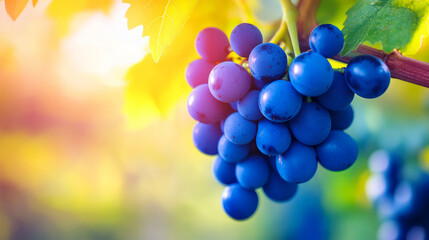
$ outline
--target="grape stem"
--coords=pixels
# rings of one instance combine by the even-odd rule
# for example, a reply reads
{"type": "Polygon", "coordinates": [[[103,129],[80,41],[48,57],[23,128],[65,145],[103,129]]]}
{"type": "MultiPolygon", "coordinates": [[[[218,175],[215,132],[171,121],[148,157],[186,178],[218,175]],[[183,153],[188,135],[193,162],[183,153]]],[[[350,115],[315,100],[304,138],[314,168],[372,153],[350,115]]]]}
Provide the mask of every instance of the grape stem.
{"type": "MultiPolygon", "coordinates": [[[[384,51],[372,48],[361,43],[357,49],[344,56],[337,55],[332,58],[336,60],[345,63],[350,62],[353,57],[359,55],[371,55],[379,58],[385,62],[391,73],[391,77],[414,84],[429,88],[429,63],[424,62],[407,57],[402,55],[399,51],[395,50],[391,53],[385,53],[384,51]]],[[[300,31],[299,40],[299,44],[302,50],[306,51],[310,50],[308,39],[312,29],[318,25],[315,19],[320,0],[300,0],[297,6],[299,14],[298,23],[298,28],[300,31]],[[303,15],[310,19],[315,21],[299,21],[303,15]]]]}
{"type": "Polygon", "coordinates": [[[300,54],[299,42],[298,37],[296,25],[298,14],[298,12],[295,6],[290,0],[280,0],[281,5],[283,14],[282,17],[281,24],[279,28],[270,41],[271,42],[276,44],[283,40],[286,46],[286,54],[288,55],[288,59],[292,55],[291,52],[293,49],[293,55],[292,59],[300,54]]]}

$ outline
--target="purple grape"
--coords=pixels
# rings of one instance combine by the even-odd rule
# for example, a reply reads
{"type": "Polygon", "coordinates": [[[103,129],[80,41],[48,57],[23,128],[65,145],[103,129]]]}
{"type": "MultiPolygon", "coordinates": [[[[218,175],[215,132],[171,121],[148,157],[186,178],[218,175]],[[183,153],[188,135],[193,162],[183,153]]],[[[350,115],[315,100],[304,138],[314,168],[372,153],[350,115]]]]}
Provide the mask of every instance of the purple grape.
{"type": "Polygon", "coordinates": [[[235,112],[228,116],[224,124],[224,132],[227,139],[231,142],[237,144],[247,144],[251,142],[255,138],[257,129],[257,124],[242,117],[239,113],[235,112]]]}
{"type": "Polygon", "coordinates": [[[214,67],[210,74],[208,83],[210,91],[215,98],[222,102],[231,103],[240,100],[249,91],[251,84],[252,79],[250,75],[244,67],[235,63],[230,61],[226,61],[219,64],[214,67]]]}
{"type": "Polygon", "coordinates": [[[231,184],[237,182],[237,180],[235,174],[235,165],[237,164],[230,163],[223,160],[222,160],[220,156],[217,156],[214,160],[212,166],[212,170],[215,177],[219,182],[226,185],[231,184]]]}
{"type": "Polygon", "coordinates": [[[240,115],[245,118],[252,121],[257,121],[264,117],[260,111],[258,104],[260,91],[256,90],[254,90],[249,92],[240,100],[239,100],[237,108],[240,115]]]}
{"type": "Polygon", "coordinates": [[[206,124],[198,122],[197,123],[194,127],[193,132],[193,142],[197,149],[204,153],[208,155],[216,155],[217,153],[217,148],[218,142],[220,138],[222,135],[222,133],[220,129],[219,124],[215,123],[216,124],[206,124]]]}
{"type": "Polygon", "coordinates": [[[247,23],[241,23],[234,28],[230,36],[231,46],[234,52],[240,56],[248,59],[250,53],[255,47],[263,42],[263,38],[262,34],[259,29],[255,26],[251,24],[247,23]]]}
{"type": "Polygon", "coordinates": [[[202,84],[195,88],[189,95],[187,103],[188,111],[192,118],[200,122],[208,124],[218,122],[225,117],[228,112],[230,108],[229,105],[218,101],[212,96],[210,92],[207,84],[202,84]]]}
{"type": "Polygon", "coordinates": [[[228,38],[222,30],[213,27],[209,27],[202,30],[197,36],[195,44],[198,54],[204,59],[211,62],[217,62],[221,61],[225,59],[229,53],[229,43],[228,38]]]}
{"type": "Polygon", "coordinates": [[[287,57],[283,49],[277,45],[272,43],[262,43],[254,48],[251,53],[249,57],[249,68],[252,74],[255,78],[264,82],[268,83],[275,80],[281,79],[286,72],[287,68],[287,57]]]}
{"type": "Polygon", "coordinates": [[[202,84],[207,84],[208,82],[208,78],[211,71],[215,66],[215,64],[208,62],[202,59],[198,59],[193,61],[187,66],[185,73],[185,76],[188,83],[192,88],[194,88],[202,84]]]}

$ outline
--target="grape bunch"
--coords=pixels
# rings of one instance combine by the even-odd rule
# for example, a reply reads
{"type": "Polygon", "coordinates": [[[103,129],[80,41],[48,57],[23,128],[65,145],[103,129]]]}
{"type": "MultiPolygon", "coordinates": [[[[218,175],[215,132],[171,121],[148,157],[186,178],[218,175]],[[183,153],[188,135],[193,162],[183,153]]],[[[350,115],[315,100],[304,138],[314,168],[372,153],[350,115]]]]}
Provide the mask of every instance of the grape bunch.
{"type": "Polygon", "coordinates": [[[406,176],[402,157],[396,153],[390,152],[383,150],[378,150],[371,155],[369,159],[369,168],[372,174],[366,182],[366,193],[369,199],[372,203],[382,223],[378,231],[378,239],[383,240],[399,240],[403,239],[408,240],[415,240],[419,239],[424,240],[429,238],[429,193],[427,190],[429,187],[429,175],[418,168],[412,168],[412,176],[406,176]]]}
{"type": "Polygon", "coordinates": [[[213,163],[213,172],[216,179],[225,186],[221,199],[223,208],[230,217],[239,220],[247,219],[256,211],[258,204],[258,196],[255,190],[261,187],[267,197],[274,201],[281,202],[287,201],[295,195],[299,184],[309,181],[315,174],[319,164],[332,171],[341,171],[350,167],[357,160],[358,150],[356,142],[343,131],[351,125],[353,118],[353,111],[350,105],[355,93],[366,98],[376,98],[385,92],[390,82],[390,73],[383,61],[371,56],[356,56],[349,64],[344,72],[333,69],[327,59],[336,55],[341,51],[344,41],[341,31],[333,25],[321,25],[314,29],[310,37],[310,45],[312,50],[298,55],[288,67],[288,57],[279,45],[267,42],[263,43],[263,37],[259,29],[254,25],[243,23],[234,28],[229,38],[218,28],[206,28],[198,34],[195,42],[197,51],[201,58],[193,61],[188,66],[185,73],[187,81],[193,89],[189,96],[187,104],[189,114],[198,121],[193,130],[193,140],[196,147],[202,152],[209,155],[217,155],[213,163]]]}

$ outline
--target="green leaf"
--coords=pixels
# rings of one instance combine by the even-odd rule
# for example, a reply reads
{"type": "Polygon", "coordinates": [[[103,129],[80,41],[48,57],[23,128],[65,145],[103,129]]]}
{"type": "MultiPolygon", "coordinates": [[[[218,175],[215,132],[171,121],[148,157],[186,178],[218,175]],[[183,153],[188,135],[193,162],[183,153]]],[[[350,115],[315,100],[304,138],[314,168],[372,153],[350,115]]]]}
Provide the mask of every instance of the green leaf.
{"type": "Polygon", "coordinates": [[[381,43],[383,51],[390,52],[394,49],[403,49],[413,38],[416,32],[422,34],[422,32],[417,30],[423,25],[427,24],[429,5],[429,0],[359,0],[353,7],[348,10],[347,14],[347,18],[344,24],[343,33],[345,37],[345,43],[341,55],[345,55],[351,51],[356,49],[360,43],[367,41],[372,44],[381,43]]]}
{"type": "Polygon", "coordinates": [[[143,25],[143,36],[148,35],[149,37],[149,47],[155,62],[158,62],[164,48],[173,41],[188,19],[192,12],[198,0],[123,0],[124,3],[128,3],[131,5],[126,14],[129,29],[142,25],[143,25]]]}

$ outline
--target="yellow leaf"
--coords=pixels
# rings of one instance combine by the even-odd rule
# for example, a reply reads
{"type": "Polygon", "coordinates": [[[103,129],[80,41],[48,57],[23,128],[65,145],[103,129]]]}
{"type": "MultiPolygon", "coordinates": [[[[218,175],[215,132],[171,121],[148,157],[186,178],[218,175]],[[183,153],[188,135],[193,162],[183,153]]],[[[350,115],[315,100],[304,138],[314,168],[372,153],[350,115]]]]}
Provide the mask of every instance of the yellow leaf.
{"type": "MultiPolygon", "coordinates": [[[[141,62],[130,68],[126,76],[127,84],[125,91],[125,95],[124,110],[127,117],[128,123],[132,128],[140,128],[157,118],[168,116],[172,110],[176,108],[178,104],[185,105],[187,96],[191,90],[187,83],[184,75],[187,64],[195,59],[199,58],[194,47],[195,39],[199,31],[207,27],[216,27],[222,29],[228,36],[234,27],[241,22],[240,18],[240,14],[237,14],[238,8],[233,0],[219,0],[217,1],[205,1],[204,4],[199,4],[189,20],[185,25],[174,41],[163,54],[158,63],[155,63],[150,56],[146,56],[141,62]],[[222,7],[222,11],[212,11],[220,7],[222,7]]],[[[131,18],[130,24],[136,24],[131,18]]]]}
{"type": "Polygon", "coordinates": [[[38,0],[32,0],[33,6],[34,8],[38,2],[38,0]]]}
{"type": "Polygon", "coordinates": [[[150,37],[149,46],[153,58],[155,62],[159,61],[161,54],[165,47],[172,42],[188,19],[194,8],[198,0],[123,0],[124,3],[128,3],[131,5],[126,14],[129,30],[140,25],[144,26],[143,36],[147,35],[150,37]]]}
{"type": "Polygon", "coordinates": [[[15,21],[17,18],[21,13],[28,3],[29,0],[5,0],[5,4],[6,10],[9,16],[15,21]]]}

